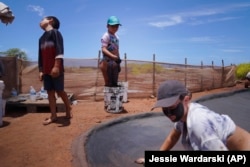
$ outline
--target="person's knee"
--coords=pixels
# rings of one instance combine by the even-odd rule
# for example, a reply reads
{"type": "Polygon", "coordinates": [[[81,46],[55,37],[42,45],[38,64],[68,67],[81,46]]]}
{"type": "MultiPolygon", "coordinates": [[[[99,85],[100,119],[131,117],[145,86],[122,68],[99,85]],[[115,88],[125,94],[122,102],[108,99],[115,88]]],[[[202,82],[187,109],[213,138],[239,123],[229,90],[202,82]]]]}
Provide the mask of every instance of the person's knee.
{"type": "Polygon", "coordinates": [[[67,93],[63,90],[59,90],[57,91],[56,92],[58,97],[61,97],[65,95],[67,93]]]}

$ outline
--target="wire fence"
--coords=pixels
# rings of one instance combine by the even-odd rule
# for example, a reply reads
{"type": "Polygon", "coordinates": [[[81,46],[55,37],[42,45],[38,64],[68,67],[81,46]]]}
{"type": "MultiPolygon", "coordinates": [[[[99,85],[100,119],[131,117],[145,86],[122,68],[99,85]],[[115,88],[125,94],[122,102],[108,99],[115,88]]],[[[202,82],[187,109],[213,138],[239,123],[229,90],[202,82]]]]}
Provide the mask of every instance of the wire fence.
{"type": "MultiPolygon", "coordinates": [[[[119,75],[119,81],[128,84],[128,88],[127,92],[128,98],[135,98],[155,96],[157,95],[157,90],[160,83],[167,80],[178,80],[184,83],[191,92],[197,92],[236,85],[235,84],[235,71],[236,67],[233,65],[225,67],[222,60],[222,66],[207,65],[202,64],[198,66],[194,65],[188,65],[186,59],[184,64],[176,64],[160,62],[156,62],[153,54],[153,61],[129,60],[127,59],[125,54],[121,64],[121,71],[119,75]]],[[[64,59],[65,71],[65,92],[73,93],[76,99],[87,100],[103,100],[104,80],[101,72],[99,68],[100,52],[99,53],[98,58],[92,59],[64,59]]],[[[39,91],[43,83],[38,80],[38,67],[37,62],[24,61],[19,59],[11,64],[11,66],[7,73],[13,71],[13,66],[16,64],[16,84],[12,84],[6,85],[7,94],[10,94],[12,87],[16,86],[19,93],[27,93],[31,85],[38,91],[39,91]]]]}

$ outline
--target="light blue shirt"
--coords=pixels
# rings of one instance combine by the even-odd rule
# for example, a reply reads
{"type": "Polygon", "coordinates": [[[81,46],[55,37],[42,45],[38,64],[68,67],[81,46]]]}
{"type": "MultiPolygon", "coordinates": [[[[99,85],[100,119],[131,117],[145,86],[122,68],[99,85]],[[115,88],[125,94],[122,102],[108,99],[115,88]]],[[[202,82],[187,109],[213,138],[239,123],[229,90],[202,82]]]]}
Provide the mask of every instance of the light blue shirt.
{"type": "Polygon", "coordinates": [[[175,123],[175,128],[182,133],[182,143],[187,150],[218,150],[216,151],[223,150],[228,150],[226,146],[226,142],[228,137],[234,132],[236,128],[235,124],[229,116],[221,114],[216,113],[210,110],[206,107],[197,103],[190,103],[186,124],[186,129],[185,127],[185,123],[181,121],[175,123]]]}

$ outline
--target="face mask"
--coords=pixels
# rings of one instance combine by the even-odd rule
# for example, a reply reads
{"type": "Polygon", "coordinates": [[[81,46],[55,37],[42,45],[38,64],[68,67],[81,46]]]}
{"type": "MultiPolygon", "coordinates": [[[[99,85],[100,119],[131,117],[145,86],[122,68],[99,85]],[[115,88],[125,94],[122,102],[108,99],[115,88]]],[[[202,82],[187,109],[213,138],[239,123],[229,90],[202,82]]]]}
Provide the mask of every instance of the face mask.
{"type": "Polygon", "coordinates": [[[176,117],[175,120],[172,121],[175,122],[181,121],[179,120],[183,117],[184,113],[184,107],[182,103],[180,103],[175,107],[177,108],[171,109],[164,109],[163,107],[163,113],[168,117],[172,115],[174,115],[176,117]]]}

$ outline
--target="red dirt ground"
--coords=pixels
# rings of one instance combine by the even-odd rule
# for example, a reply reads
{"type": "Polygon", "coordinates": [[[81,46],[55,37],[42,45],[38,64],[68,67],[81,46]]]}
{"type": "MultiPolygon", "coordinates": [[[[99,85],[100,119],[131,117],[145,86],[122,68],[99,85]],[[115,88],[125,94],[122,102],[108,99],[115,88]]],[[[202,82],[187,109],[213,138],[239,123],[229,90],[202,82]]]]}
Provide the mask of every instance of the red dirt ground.
{"type": "MultiPolygon", "coordinates": [[[[70,121],[63,119],[64,113],[58,113],[59,121],[55,123],[45,126],[41,124],[43,120],[50,115],[49,111],[46,111],[34,113],[27,113],[23,110],[17,111],[8,111],[3,119],[4,123],[4,126],[0,128],[0,166],[3,167],[69,167],[73,166],[72,162],[73,158],[71,150],[72,142],[81,134],[85,133],[93,127],[99,124],[118,117],[131,115],[143,112],[148,112],[151,108],[156,100],[151,98],[131,99],[128,96],[128,102],[123,104],[123,106],[127,112],[116,114],[104,112],[103,101],[96,102],[92,101],[78,101],[78,105],[72,105],[73,117],[70,121]]],[[[194,93],[192,98],[195,99],[208,94],[230,91],[244,88],[244,85],[239,84],[233,87],[212,90],[204,92],[194,93]]]]}

